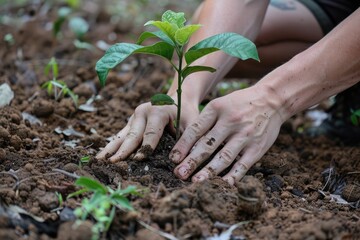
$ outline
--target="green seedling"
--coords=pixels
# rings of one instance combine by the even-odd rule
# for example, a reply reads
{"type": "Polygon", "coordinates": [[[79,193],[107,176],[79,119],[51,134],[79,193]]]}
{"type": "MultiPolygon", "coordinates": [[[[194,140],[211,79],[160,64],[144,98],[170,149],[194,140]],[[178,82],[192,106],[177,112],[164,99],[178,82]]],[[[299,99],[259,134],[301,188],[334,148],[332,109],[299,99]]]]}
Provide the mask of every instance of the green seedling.
{"type": "Polygon", "coordinates": [[[58,65],[54,56],[46,66],[44,70],[44,75],[48,75],[50,74],[50,70],[52,71],[52,75],[53,79],[49,80],[42,85],[42,88],[46,88],[49,96],[53,95],[55,100],[57,101],[63,96],[70,96],[74,103],[77,108],[78,102],[78,96],[71,91],[67,86],[65,82],[57,79],[58,75],[58,65]]]}
{"type": "Polygon", "coordinates": [[[58,17],[57,18],[53,24],[53,29],[52,27],[54,37],[58,37],[59,33],[60,33],[61,27],[66,20],[69,15],[70,15],[71,11],[71,9],[67,7],[60,7],[57,13],[58,17]]]}
{"type": "Polygon", "coordinates": [[[79,166],[81,169],[83,165],[88,164],[90,160],[90,156],[85,156],[81,157],[81,158],[79,162],[79,166]]]}
{"type": "Polygon", "coordinates": [[[64,23],[68,20],[68,26],[70,30],[74,33],[77,39],[77,40],[82,41],[84,37],[84,35],[88,32],[89,28],[89,25],[86,20],[81,17],[76,16],[72,16],[72,9],[68,7],[61,7],[58,11],[58,16],[56,20],[54,21],[53,26],[53,33],[54,37],[58,37],[61,31],[61,28],[64,23]]]}
{"type": "Polygon", "coordinates": [[[360,118],[360,109],[356,110],[351,110],[351,116],[350,116],[352,124],[355,126],[359,126],[360,118]]]}
{"type": "Polygon", "coordinates": [[[190,65],[200,58],[211,53],[221,50],[231,56],[239,58],[243,60],[252,59],[259,61],[257,50],[253,42],[246,38],[236,33],[223,33],[212,36],[201,41],[192,46],[186,51],[185,49],[190,37],[202,26],[198,24],[185,25],[186,20],[182,12],[177,13],[169,10],[162,15],[162,21],[148,21],[144,26],[153,26],[160,30],[151,32],[147,31],[141,34],[136,44],[126,43],[118,43],[110,47],[102,58],[96,63],[96,71],[102,85],[104,85],[109,71],[123,61],[132,54],[141,53],[156,55],[161,57],[170,62],[177,74],[177,103],[169,96],[165,94],[156,94],[151,99],[152,105],[177,105],[177,114],[175,123],[176,129],[176,139],[180,138],[179,124],[181,116],[181,104],[182,84],[187,76],[193,73],[203,71],[214,72],[217,70],[209,66],[194,65],[190,65]],[[140,45],[146,40],[150,38],[156,38],[160,40],[152,45],[146,46],[140,45]],[[177,55],[178,63],[172,61],[174,53],[177,55]]]}
{"type": "Polygon", "coordinates": [[[61,193],[57,192],[55,192],[56,195],[58,199],[59,205],[59,207],[62,207],[63,205],[63,197],[61,193]]]}
{"type": "Polygon", "coordinates": [[[92,239],[100,239],[101,234],[105,235],[109,228],[114,218],[116,208],[127,211],[135,211],[127,197],[127,196],[132,195],[139,196],[141,195],[138,189],[134,186],[129,186],[125,189],[121,189],[120,184],[116,190],[114,190],[107,186],[105,186],[99,182],[93,179],[85,177],[81,177],[76,180],[75,185],[82,187],[80,190],[69,195],[68,198],[89,192],[91,194],[90,198],[84,198],[81,203],[81,206],[75,209],[74,213],[77,217],[77,222],[80,223],[86,220],[91,215],[96,222],[92,228],[92,239]]]}
{"type": "Polygon", "coordinates": [[[4,40],[7,44],[11,46],[15,44],[15,40],[12,34],[9,33],[4,36],[4,40]]]}

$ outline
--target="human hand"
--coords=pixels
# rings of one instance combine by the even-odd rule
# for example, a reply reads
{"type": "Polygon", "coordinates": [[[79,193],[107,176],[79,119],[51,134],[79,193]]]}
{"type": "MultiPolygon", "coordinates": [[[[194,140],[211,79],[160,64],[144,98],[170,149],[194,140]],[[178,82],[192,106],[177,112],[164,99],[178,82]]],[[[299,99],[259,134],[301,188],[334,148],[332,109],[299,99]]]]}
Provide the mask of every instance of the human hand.
{"type": "Polygon", "coordinates": [[[222,178],[231,184],[233,184],[238,181],[245,175],[249,168],[257,162],[273,144],[277,137],[283,120],[279,111],[281,107],[281,102],[278,96],[272,91],[268,89],[262,89],[255,87],[255,86],[244,90],[240,90],[223,97],[211,101],[205,108],[199,116],[184,132],[170,153],[170,159],[176,163],[180,163],[174,170],[175,175],[184,180],[190,177],[204,161],[206,161],[219,147],[219,150],[209,163],[192,177],[193,182],[201,181],[218,175],[228,167],[233,164],[232,169],[222,178]],[[240,153],[240,159],[236,159],[240,153]]]}
{"type": "MultiPolygon", "coordinates": [[[[134,114],[130,117],[129,121],[125,127],[115,135],[102,151],[100,151],[96,157],[98,159],[104,159],[108,158],[112,162],[120,161],[125,159],[133,153],[139,146],[141,143],[141,147],[137,152],[133,158],[137,160],[141,160],[145,158],[147,153],[149,153],[155,149],[162,135],[164,129],[166,125],[173,126],[173,121],[176,116],[176,107],[172,105],[170,106],[152,106],[149,102],[140,105],[136,108],[134,114]]],[[[182,117],[180,121],[180,131],[181,131],[198,116],[199,112],[198,107],[192,104],[187,104],[185,99],[182,110],[182,117]]]]}

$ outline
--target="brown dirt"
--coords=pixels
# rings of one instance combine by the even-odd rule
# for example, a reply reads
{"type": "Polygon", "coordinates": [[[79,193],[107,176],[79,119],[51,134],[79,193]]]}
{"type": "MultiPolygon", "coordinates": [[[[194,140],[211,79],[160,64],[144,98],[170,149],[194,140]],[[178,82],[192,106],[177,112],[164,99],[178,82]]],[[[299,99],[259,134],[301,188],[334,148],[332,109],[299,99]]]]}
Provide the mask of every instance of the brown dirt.
{"type": "MultiPolygon", "coordinates": [[[[159,235],[144,228],[138,221],[144,222],[155,228],[181,238],[199,239],[218,234],[233,224],[243,221],[251,221],[232,233],[241,239],[360,239],[360,212],[359,207],[360,195],[360,146],[344,146],[340,143],[324,137],[312,138],[299,134],[292,129],[293,120],[289,120],[283,127],[278,140],[258,164],[252,168],[242,182],[233,187],[218,178],[195,184],[179,180],[172,172],[175,166],[168,160],[168,154],[174,143],[172,136],[166,134],[161,140],[160,146],[142,162],[130,159],[114,164],[98,161],[94,157],[100,148],[106,144],[106,139],[123,127],[137,105],[148,100],[152,94],[160,91],[172,73],[170,67],[157,58],[146,56],[133,57],[126,62],[131,69],[120,68],[110,73],[106,86],[101,89],[94,68],[95,63],[103,53],[99,51],[77,50],[72,43],[72,36],[67,33],[62,42],[54,42],[50,31],[44,29],[45,24],[52,16],[36,16],[18,28],[1,24],[0,41],[8,33],[13,33],[15,45],[0,44],[0,84],[8,83],[16,95],[10,106],[0,108],[0,239],[89,239],[92,224],[91,219],[74,230],[72,221],[60,219],[60,211],[52,211],[60,206],[55,192],[61,193],[65,200],[63,206],[72,209],[80,203],[80,198],[66,200],[66,196],[76,190],[73,185],[74,179],[58,170],[95,178],[105,184],[115,188],[121,182],[122,186],[135,185],[149,190],[143,197],[131,197],[136,212],[125,213],[119,211],[108,234],[107,239],[163,239],[159,235]],[[56,56],[59,62],[60,78],[79,95],[79,103],[83,105],[94,93],[103,97],[94,101],[95,112],[85,112],[77,109],[68,97],[57,101],[48,96],[45,90],[40,87],[47,79],[43,72],[44,67],[52,56],[56,56]],[[10,205],[21,207],[34,216],[40,217],[46,222],[38,224],[31,220],[22,225],[12,222],[9,214],[5,210],[10,205]],[[359,204],[347,205],[336,203],[329,194],[337,190],[345,200],[359,204]],[[71,127],[82,134],[70,137],[62,131],[71,127]],[[79,166],[80,158],[87,155],[91,157],[90,164],[79,166]],[[332,166],[337,172],[328,179],[324,171],[332,166]],[[32,121],[23,114],[28,113],[38,117],[38,121],[32,121]],[[64,144],[77,144],[73,147],[64,144]]],[[[98,19],[92,26],[86,41],[93,43],[112,32],[118,37],[110,42],[123,41],[128,38],[115,27],[98,19]]],[[[146,154],[151,150],[143,149],[146,154]]],[[[102,18],[108,19],[103,13],[102,18]]]]}

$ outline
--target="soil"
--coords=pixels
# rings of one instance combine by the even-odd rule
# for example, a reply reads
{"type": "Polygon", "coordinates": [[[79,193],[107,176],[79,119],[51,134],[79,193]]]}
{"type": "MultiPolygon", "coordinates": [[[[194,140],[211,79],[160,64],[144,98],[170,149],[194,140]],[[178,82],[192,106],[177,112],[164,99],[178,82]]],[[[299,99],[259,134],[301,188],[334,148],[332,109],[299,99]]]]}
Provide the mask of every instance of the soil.
{"type": "MultiPolygon", "coordinates": [[[[155,152],[143,161],[135,161],[131,159],[113,164],[103,161],[97,161],[94,157],[101,147],[105,146],[108,138],[124,127],[136,106],[149,100],[152,95],[161,91],[173,73],[170,66],[155,57],[139,55],[128,60],[109,75],[106,86],[101,89],[94,68],[95,64],[104,52],[97,48],[93,51],[76,48],[73,44],[74,37],[65,27],[63,40],[55,40],[45,25],[55,17],[54,12],[42,15],[31,4],[23,9],[23,14],[29,18],[19,27],[2,24],[0,30],[0,40],[3,41],[5,34],[12,33],[15,44],[2,42],[0,46],[0,84],[8,83],[16,95],[10,105],[0,108],[0,239],[91,239],[92,218],[75,228],[71,210],[80,205],[81,197],[66,199],[67,195],[77,190],[74,186],[75,176],[90,176],[111,187],[135,185],[147,190],[143,197],[130,197],[131,202],[137,212],[117,211],[114,221],[105,239],[166,239],[156,231],[166,232],[180,239],[202,239],[219,234],[235,223],[245,222],[232,233],[234,239],[360,239],[360,146],[347,146],[338,141],[324,137],[311,138],[297,131],[297,126],[305,121],[302,115],[295,116],[283,125],[278,139],[258,164],[253,167],[242,181],[231,187],[219,178],[195,184],[176,178],[172,172],[175,166],[168,160],[168,155],[175,141],[170,134],[165,134],[155,152]],[[42,70],[53,55],[59,63],[59,76],[79,97],[79,104],[85,104],[89,98],[97,95],[92,104],[96,111],[84,111],[76,108],[70,98],[66,97],[56,101],[40,85],[49,79],[42,70]],[[82,156],[90,156],[89,164],[79,164],[82,156]],[[61,193],[64,199],[61,206],[56,193],[61,193]],[[144,227],[144,223],[154,228],[155,232],[144,227]],[[336,201],[341,196],[342,203],[336,201]]],[[[110,16],[103,11],[94,17],[89,14],[89,18],[93,20],[86,41],[93,44],[107,36],[115,34],[116,38],[105,39],[110,45],[118,41],[132,41],[129,32],[120,31],[118,26],[108,23],[110,16]]],[[[14,16],[19,8],[10,8],[14,16]]]]}

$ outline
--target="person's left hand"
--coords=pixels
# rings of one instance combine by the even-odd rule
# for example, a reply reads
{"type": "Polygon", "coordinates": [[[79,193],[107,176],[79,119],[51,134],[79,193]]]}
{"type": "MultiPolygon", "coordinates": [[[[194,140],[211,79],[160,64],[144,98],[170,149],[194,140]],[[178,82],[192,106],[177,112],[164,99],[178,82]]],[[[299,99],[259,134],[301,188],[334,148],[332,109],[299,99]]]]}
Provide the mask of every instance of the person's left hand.
{"type": "Polygon", "coordinates": [[[260,88],[255,86],[234,92],[226,96],[211,101],[204,109],[195,122],[185,129],[183,134],[170,153],[170,159],[174,162],[179,164],[174,171],[175,175],[183,180],[188,179],[196,170],[200,170],[191,178],[193,182],[201,181],[218,175],[231,165],[233,164],[231,170],[222,178],[232,184],[238,181],[245,175],[249,168],[257,162],[265,153],[269,149],[276,139],[283,121],[279,112],[281,108],[281,102],[278,96],[274,92],[269,89],[260,88]],[[219,150],[203,169],[197,169],[202,164],[217,150],[219,150]],[[237,161],[237,157],[240,153],[240,157],[237,161]]]}

